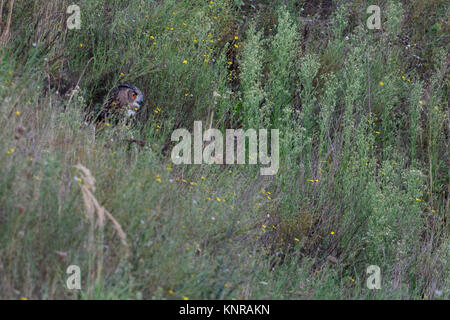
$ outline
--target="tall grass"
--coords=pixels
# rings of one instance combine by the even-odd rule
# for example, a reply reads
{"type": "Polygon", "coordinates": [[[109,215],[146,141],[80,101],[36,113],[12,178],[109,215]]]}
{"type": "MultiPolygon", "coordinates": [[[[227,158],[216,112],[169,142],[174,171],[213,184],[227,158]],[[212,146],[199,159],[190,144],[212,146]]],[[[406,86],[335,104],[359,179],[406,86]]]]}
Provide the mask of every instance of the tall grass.
{"type": "MultiPolygon", "coordinates": [[[[0,298],[11,299],[449,299],[448,255],[449,165],[448,58],[445,39],[447,5],[446,1],[381,1],[383,30],[369,30],[365,28],[366,9],[361,2],[333,1],[331,6],[317,10],[316,1],[255,2],[252,7],[238,1],[77,1],[82,11],[82,29],[69,31],[65,26],[67,1],[14,2],[8,40],[0,48],[0,298]],[[180,127],[192,131],[194,120],[201,120],[204,128],[271,128],[280,130],[280,168],[276,176],[260,177],[258,166],[174,165],[170,157],[172,131],[180,127]],[[146,103],[137,125],[124,124],[97,129],[94,123],[85,123],[91,113],[99,112],[113,86],[127,82],[137,85],[146,94],[146,103]],[[65,286],[68,265],[80,265],[82,290],[68,290],[65,286]],[[378,265],[382,273],[382,288],[374,291],[366,288],[367,266],[378,265]],[[125,141],[130,138],[145,141],[144,148],[125,141]],[[433,14],[418,15],[417,6],[428,12],[433,14]]],[[[11,0],[1,13],[3,32],[11,0]]]]}

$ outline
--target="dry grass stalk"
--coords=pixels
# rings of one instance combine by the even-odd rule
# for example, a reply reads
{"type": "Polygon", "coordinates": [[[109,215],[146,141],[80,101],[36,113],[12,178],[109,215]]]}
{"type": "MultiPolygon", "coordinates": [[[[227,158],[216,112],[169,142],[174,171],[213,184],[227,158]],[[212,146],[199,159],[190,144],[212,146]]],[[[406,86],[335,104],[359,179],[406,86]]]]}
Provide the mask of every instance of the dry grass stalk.
{"type": "Polygon", "coordinates": [[[126,246],[128,246],[126,239],[126,235],[121,226],[117,221],[104,207],[100,205],[95,197],[92,192],[95,192],[95,184],[96,180],[92,175],[89,169],[80,164],[79,164],[74,167],[80,170],[81,176],[81,182],[79,182],[82,191],[84,203],[86,208],[86,214],[92,225],[97,225],[102,231],[105,223],[105,215],[113,224],[114,228],[117,232],[120,238],[122,243],[126,246]],[[97,221],[95,221],[95,217],[97,217],[97,221]]]}
{"type": "Polygon", "coordinates": [[[96,181],[89,169],[80,164],[74,166],[80,171],[81,179],[77,179],[82,191],[83,199],[86,210],[86,215],[89,220],[90,224],[88,239],[88,247],[91,254],[89,265],[89,272],[91,280],[91,285],[88,289],[88,295],[90,298],[96,283],[100,283],[102,279],[103,261],[103,255],[104,247],[103,243],[104,239],[104,231],[103,233],[106,217],[113,223],[114,228],[117,232],[122,243],[125,247],[125,256],[128,256],[128,245],[126,241],[126,235],[121,226],[117,221],[104,207],[100,205],[93,193],[96,190],[95,185],[96,181]],[[96,272],[92,272],[93,262],[97,258],[96,268],[96,272]],[[96,242],[95,233],[96,228],[98,229],[97,236],[97,240],[96,242]]]}
{"type": "Polygon", "coordinates": [[[0,5],[0,30],[1,32],[2,22],[2,18],[4,3],[5,0],[1,0],[0,5]]]}
{"type": "MultiPolygon", "coordinates": [[[[12,17],[13,8],[14,6],[15,0],[11,0],[9,5],[9,9],[8,18],[6,23],[6,27],[2,34],[0,38],[0,42],[2,45],[6,45],[8,43],[10,36],[10,28],[12,17]]],[[[3,0],[2,1],[0,8],[0,26],[1,24],[1,16],[3,9],[3,4],[4,4],[3,0]]]]}

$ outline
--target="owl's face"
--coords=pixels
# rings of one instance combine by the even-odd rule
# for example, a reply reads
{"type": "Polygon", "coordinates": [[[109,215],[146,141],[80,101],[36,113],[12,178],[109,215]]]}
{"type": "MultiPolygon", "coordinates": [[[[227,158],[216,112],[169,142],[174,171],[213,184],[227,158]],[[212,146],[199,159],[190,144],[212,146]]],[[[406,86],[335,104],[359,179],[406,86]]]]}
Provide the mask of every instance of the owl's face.
{"type": "Polygon", "coordinates": [[[129,117],[134,117],[141,108],[144,102],[144,96],[140,90],[140,89],[132,85],[126,84],[122,84],[124,85],[119,85],[113,94],[113,99],[112,104],[113,110],[121,114],[126,115],[129,117]]]}

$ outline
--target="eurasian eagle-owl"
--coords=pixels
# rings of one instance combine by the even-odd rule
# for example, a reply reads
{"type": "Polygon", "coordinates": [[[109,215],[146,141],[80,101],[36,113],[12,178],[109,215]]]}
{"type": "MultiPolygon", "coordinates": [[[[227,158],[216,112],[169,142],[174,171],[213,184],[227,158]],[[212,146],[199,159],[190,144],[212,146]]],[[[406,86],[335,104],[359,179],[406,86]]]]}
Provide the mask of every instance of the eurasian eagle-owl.
{"type": "Polygon", "coordinates": [[[117,121],[129,118],[135,118],[136,114],[141,108],[144,101],[144,96],[139,88],[133,85],[129,84],[122,84],[117,87],[113,89],[105,105],[101,118],[112,118],[117,121]]]}

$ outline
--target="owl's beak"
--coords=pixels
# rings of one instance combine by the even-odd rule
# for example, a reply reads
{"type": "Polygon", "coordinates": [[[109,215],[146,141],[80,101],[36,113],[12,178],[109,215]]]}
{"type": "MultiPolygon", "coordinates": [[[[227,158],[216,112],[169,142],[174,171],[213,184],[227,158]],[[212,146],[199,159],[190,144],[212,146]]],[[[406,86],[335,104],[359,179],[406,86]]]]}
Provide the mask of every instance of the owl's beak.
{"type": "Polygon", "coordinates": [[[137,107],[139,110],[144,102],[144,98],[142,96],[138,96],[136,100],[134,101],[133,106],[137,107]]]}
{"type": "Polygon", "coordinates": [[[141,107],[144,102],[144,98],[142,97],[138,97],[134,102],[132,106],[131,105],[131,110],[128,110],[128,116],[131,117],[135,116],[138,111],[139,111],[141,107]]]}

